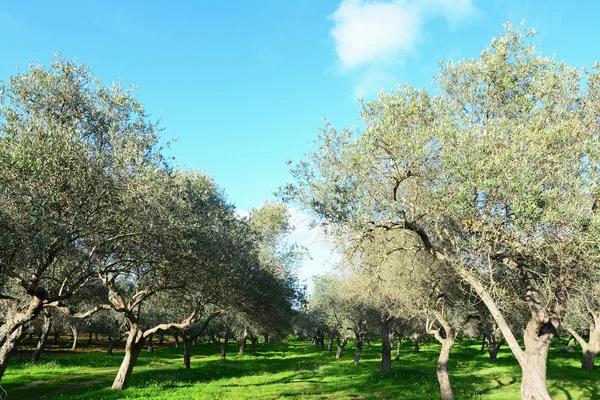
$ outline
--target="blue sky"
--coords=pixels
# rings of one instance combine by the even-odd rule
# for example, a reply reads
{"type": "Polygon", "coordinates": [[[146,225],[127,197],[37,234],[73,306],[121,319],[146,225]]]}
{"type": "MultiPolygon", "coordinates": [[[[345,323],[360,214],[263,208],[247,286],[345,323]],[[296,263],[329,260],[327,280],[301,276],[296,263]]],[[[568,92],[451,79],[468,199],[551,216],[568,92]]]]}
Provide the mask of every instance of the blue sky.
{"type": "MultiPolygon", "coordinates": [[[[359,125],[357,97],[372,98],[380,89],[391,89],[404,82],[427,88],[440,60],[476,57],[506,21],[524,21],[539,32],[536,42],[544,53],[553,55],[571,65],[590,66],[600,58],[600,30],[597,26],[600,4],[594,1],[567,2],[563,1],[471,0],[281,0],[235,1],[39,1],[0,1],[0,79],[5,79],[30,63],[44,64],[52,60],[54,51],[87,64],[106,84],[121,77],[124,84],[138,86],[136,96],[156,118],[162,113],[163,139],[179,137],[170,150],[182,166],[201,169],[213,176],[239,209],[246,210],[260,205],[264,199],[272,199],[272,192],[290,180],[286,159],[296,160],[311,149],[311,143],[324,117],[338,127],[359,125]]],[[[302,213],[295,213],[300,230],[293,238],[311,248],[314,259],[303,267],[302,277],[322,270],[335,260],[321,243],[322,235],[305,229],[302,213]]]]}

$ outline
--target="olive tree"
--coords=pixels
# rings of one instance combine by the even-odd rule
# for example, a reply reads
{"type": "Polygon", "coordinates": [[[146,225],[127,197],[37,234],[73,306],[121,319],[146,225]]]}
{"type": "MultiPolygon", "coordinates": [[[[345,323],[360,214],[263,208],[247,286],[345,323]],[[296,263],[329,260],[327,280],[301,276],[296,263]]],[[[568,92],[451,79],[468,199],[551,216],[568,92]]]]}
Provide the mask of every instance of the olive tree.
{"type": "Polygon", "coordinates": [[[525,399],[549,399],[545,379],[548,348],[564,314],[567,296],[597,260],[598,222],[596,201],[600,144],[598,134],[600,97],[597,90],[600,78],[599,64],[590,71],[577,69],[540,54],[530,42],[534,32],[519,30],[508,24],[506,33],[495,38],[478,59],[442,63],[432,91],[402,85],[393,93],[381,93],[377,100],[361,104],[365,130],[337,130],[327,122],[318,137],[316,150],[300,161],[292,171],[296,182],[282,189],[283,196],[300,204],[319,222],[337,236],[341,245],[355,248],[372,230],[398,228],[412,230],[420,236],[426,250],[448,266],[455,275],[470,285],[487,307],[522,369],[521,397],[525,399]],[[522,349],[505,316],[515,302],[530,310],[522,349]]]}
{"type": "Polygon", "coordinates": [[[120,194],[123,178],[144,166],[162,162],[156,147],[158,129],[132,95],[132,90],[123,89],[120,84],[105,86],[92,75],[88,67],[58,58],[48,67],[34,65],[3,83],[0,92],[0,234],[0,299],[4,312],[0,329],[0,380],[7,364],[8,356],[26,324],[37,316],[44,308],[58,306],[86,285],[95,272],[91,261],[96,248],[131,233],[121,222],[120,194]]]}

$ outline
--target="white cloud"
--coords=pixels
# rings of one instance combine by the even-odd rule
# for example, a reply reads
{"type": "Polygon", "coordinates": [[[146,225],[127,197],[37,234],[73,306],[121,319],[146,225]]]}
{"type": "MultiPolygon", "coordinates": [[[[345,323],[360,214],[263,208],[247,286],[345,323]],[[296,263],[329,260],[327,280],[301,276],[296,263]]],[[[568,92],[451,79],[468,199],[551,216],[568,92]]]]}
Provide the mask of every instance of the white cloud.
{"type": "Polygon", "coordinates": [[[477,10],[471,0],[343,0],[338,8],[331,16],[334,23],[331,33],[335,43],[336,53],[343,73],[362,69],[366,71],[361,74],[355,92],[364,92],[364,87],[371,86],[369,95],[378,91],[385,86],[373,85],[373,77],[389,75],[389,69],[402,63],[416,48],[424,33],[425,22],[436,17],[443,17],[452,30],[476,14],[477,10]]]}
{"type": "Polygon", "coordinates": [[[344,0],[332,16],[335,25],[331,32],[336,44],[336,50],[343,70],[351,69],[355,67],[393,57],[400,53],[410,51],[418,38],[420,33],[421,18],[414,8],[396,3],[366,2],[359,0],[344,0]]]}

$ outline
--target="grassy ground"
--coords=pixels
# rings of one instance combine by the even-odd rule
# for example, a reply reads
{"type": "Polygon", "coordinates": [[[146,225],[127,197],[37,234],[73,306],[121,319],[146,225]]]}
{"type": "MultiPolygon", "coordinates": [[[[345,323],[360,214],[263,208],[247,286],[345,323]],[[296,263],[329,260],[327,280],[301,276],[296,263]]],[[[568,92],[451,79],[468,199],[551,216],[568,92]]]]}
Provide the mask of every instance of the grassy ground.
{"type": "MultiPolygon", "coordinates": [[[[405,348],[400,360],[394,362],[392,371],[385,373],[379,371],[379,347],[375,345],[365,350],[359,366],[352,365],[353,348],[349,344],[340,360],[303,342],[289,340],[283,343],[272,344],[266,349],[260,348],[256,355],[237,356],[235,343],[231,347],[226,360],[219,360],[219,348],[211,344],[200,344],[192,349],[192,369],[183,369],[182,349],[170,347],[158,347],[154,353],[143,352],[134,370],[130,388],[124,391],[111,391],[109,387],[118,369],[123,353],[116,350],[112,357],[99,352],[84,352],[76,354],[45,354],[40,365],[30,365],[25,357],[12,359],[1,384],[10,399],[191,399],[438,399],[439,395],[435,369],[439,346],[435,344],[422,346],[419,354],[405,348]]],[[[449,365],[451,381],[456,399],[519,399],[520,369],[507,348],[500,352],[497,363],[490,363],[486,354],[479,353],[477,344],[465,340],[462,347],[455,346],[449,365]]],[[[563,353],[554,348],[549,358],[548,373],[548,386],[553,399],[600,399],[600,371],[581,371],[578,353],[563,353]]]]}

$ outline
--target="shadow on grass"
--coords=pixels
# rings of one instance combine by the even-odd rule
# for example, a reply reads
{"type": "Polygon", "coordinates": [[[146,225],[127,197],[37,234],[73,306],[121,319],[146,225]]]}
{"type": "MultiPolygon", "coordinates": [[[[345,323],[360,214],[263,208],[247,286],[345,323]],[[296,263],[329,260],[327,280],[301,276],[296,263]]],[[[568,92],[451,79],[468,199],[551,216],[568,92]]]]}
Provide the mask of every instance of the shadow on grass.
{"type": "MultiPolygon", "coordinates": [[[[336,360],[334,355],[323,352],[304,342],[289,340],[283,343],[271,344],[268,349],[259,348],[256,355],[237,356],[237,345],[231,344],[226,361],[218,359],[219,348],[211,344],[200,344],[192,349],[192,369],[183,368],[182,349],[160,348],[153,353],[143,352],[133,372],[130,389],[123,391],[110,391],[110,386],[122,359],[122,353],[109,357],[104,354],[95,353],[67,356],[48,356],[45,361],[55,365],[50,370],[56,374],[52,381],[22,389],[16,387],[26,383],[30,365],[24,361],[13,363],[10,368],[13,375],[24,375],[7,387],[10,398],[116,399],[121,398],[270,398],[401,399],[440,399],[435,368],[439,349],[438,344],[424,345],[418,354],[409,350],[402,352],[400,361],[394,361],[392,371],[380,372],[380,346],[364,349],[359,366],[352,365],[354,349],[349,345],[342,360],[336,360]],[[79,375],[72,370],[81,370],[79,375]]],[[[490,362],[487,354],[480,353],[476,344],[454,348],[448,368],[455,397],[462,399],[481,399],[490,396],[504,399],[519,398],[520,367],[508,349],[503,349],[494,363],[490,362]]],[[[599,399],[597,377],[578,369],[579,358],[577,354],[551,353],[548,367],[549,387],[551,396],[564,399],[599,399]]]]}

